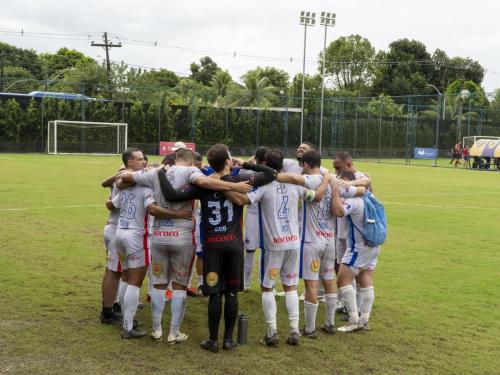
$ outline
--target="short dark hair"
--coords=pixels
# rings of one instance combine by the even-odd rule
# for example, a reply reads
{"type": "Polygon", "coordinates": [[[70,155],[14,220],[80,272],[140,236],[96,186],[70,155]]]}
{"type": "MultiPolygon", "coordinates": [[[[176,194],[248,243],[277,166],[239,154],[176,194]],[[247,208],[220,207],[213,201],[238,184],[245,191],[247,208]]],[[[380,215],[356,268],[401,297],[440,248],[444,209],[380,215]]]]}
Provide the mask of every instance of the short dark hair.
{"type": "Polygon", "coordinates": [[[314,144],[310,142],[303,142],[300,144],[304,144],[308,146],[313,150],[317,149],[316,148],[314,144]]]}
{"type": "Polygon", "coordinates": [[[257,148],[255,152],[255,160],[257,164],[260,164],[264,162],[266,153],[270,150],[269,148],[264,146],[261,146],[257,148]]]}
{"type": "Polygon", "coordinates": [[[125,167],[129,166],[128,165],[128,161],[133,159],[133,153],[136,152],[140,152],[142,151],[138,148],[128,148],[123,152],[122,157],[122,161],[125,167]]]}
{"type": "Polygon", "coordinates": [[[343,151],[335,154],[333,160],[338,159],[347,162],[352,162],[352,157],[349,152],[345,151],[343,151]]]}
{"type": "Polygon", "coordinates": [[[193,152],[189,149],[185,148],[181,148],[176,151],[174,155],[175,155],[176,160],[193,161],[194,157],[193,152]]]}
{"type": "Polygon", "coordinates": [[[265,155],[265,164],[269,167],[274,169],[279,172],[282,170],[283,166],[283,160],[284,156],[282,151],[278,149],[270,149],[265,155]]]}
{"type": "Polygon", "coordinates": [[[301,158],[302,163],[306,163],[310,165],[313,168],[317,168],[321,166],[321,158],[320,153],[314,150],[312,150],[304,153],[301,158]]]}
{"type": "Polygon", "coordinates": [[[166,155],[162,161],[162,164],[166,165],[171,166],[175,165],[176,155],[175,153],[171,153],[171,154],[166,155]]]}
{"type": "Polygon", "coordinates": [[[207,157],[209,165],[216,171],[214,172],[219,172],[223,170],[226,164],[226,161],[230,158],[229,151],[227,146],[223,144],[216,144],[211,147],[207,152],[207,157]]]}
{"type": "Polygon", "coordinates": [[[194,158],[197,161],[203,161],[203,159],[202,155],[198,152],[193,152],[194,158]]]}
{"type": "Polygon", "coordinates": [[[356,180],[355,174],[353,172],[347,171],[344,171],[340,172],[339,175],[338,175],[340,179],[345,180],[352,181],[356,180]]]}

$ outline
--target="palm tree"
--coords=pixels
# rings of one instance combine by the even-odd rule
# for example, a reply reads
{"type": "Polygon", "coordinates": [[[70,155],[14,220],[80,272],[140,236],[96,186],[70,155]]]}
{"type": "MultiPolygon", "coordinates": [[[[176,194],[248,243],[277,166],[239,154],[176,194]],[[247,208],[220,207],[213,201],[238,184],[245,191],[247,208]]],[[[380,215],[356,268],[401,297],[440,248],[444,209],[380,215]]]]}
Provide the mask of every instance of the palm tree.
{"type": "Polygon", "coordinates": [[[226,71],[218,70],[212,78],[210,85],[217,91],[217,95],[216,104],[223,106],[226,104],[226,97],[228,90],[234,83],[230,74],[226,71]]]}
{"type": "Polygon", "coordinates": [[[269,79],[266,77],[259,77],[255,72],[251,71],[244,75],[243,77],[244,86],[240,85],[233,85],[228,92],[228,102],[230,106],[264,107],[269,107],[276,97],[276,87],[269,84],[269,79]]]}

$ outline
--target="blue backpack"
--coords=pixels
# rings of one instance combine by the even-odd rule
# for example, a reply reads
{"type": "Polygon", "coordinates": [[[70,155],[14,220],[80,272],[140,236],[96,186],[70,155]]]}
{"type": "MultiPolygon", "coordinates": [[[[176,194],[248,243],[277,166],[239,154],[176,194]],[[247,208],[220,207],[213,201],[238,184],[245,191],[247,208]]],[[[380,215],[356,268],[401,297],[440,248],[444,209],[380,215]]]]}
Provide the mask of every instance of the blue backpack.
{"type": "Polygon", "coordinates": [[[379,202],[371,192],[367,191],[365,195],[362,198],[364,202],[364,226],[362,231],[353,223],[356,228],[360,232],[367,243],[369,247],[375,247],[381,245],[385,242],[387,234],[387,224],[384,206],[379,202]]]}

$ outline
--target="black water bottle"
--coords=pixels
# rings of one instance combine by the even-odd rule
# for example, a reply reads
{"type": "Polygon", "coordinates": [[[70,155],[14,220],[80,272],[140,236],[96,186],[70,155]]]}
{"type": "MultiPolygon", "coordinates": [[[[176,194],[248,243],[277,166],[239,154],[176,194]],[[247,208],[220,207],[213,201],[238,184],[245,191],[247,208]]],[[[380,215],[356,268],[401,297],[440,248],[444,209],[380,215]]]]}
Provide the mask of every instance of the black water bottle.
{"type": "Polygon", "coordinates": [[[247,316],[244,314],[240,314],[238,320],[238,336],[237,340],[239,345],[243,345],[247,343],[248,322],[247,316]]]}

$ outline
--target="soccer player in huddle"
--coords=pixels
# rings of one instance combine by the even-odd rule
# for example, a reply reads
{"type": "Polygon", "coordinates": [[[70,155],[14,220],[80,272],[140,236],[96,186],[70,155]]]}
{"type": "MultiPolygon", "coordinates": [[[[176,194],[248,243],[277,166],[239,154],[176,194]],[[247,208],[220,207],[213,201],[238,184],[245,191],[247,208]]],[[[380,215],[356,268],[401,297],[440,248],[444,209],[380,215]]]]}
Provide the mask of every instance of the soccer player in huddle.
{"type": "MultiPolygon", "coordinates": [[[[188,335],[179,331],[185,314],[186,304],[186,290],[192,270],[195,252],[194,229],[194,222],[192,216],[194,204],[193,199],[187,202],[177,203],[165,200],[162,194],[158,171],[157,170],[143,171],[135,173],[126,173],[121,176],[121,180],[125,183],[146,186],[153,189],[155,200],[160,206],[186,215],[173,218],[155,218],[152,240],[152,268],[153,288],[151,294],[151,304],[153,327],[151,338],[155,340],[161,340],[163,336],[161,321],[165,303],[165,290],[171,280],[173,291],[171,305],[171,315],[170,332],[167,338],[167,343],[171,345],[187,340],[188,335]]],[[[198,168],[193,166],[193,152],[186,148],[180,148],[176,150],[176,162],[166,173],[166,177],[175,189],[190,183],[209,189],[227,190],[238,189],[242,192],[249,191],[251,186],[244,183],[235,184],[228,182],[210,179],[203,175],[198,168]]]]}
{"type": "MultiPolygon", "coordinates": [[[[168,179],[161,175],[163,190],[165,198],[172,201],[199,198],[201,206],[201,227],[204,262],[203,267],[204,280],[203,289],[204,295],[210,296],[208,307],[208,315],[210,338],[200,343],[201,347],[212,352],[218,352],[218,337],[219,325],[222,313],[222,299],[224,296],[224,317],[225,325],[223,347],[226,350],[234,348],[236,344],[232,337],[238,310],[238,302],[237,293],[243,289],[243,257],[242,224],[243,209],[240,202],[235,198],[236,206],[231,199],[233,192],[224,193],[191,187],[185,191],[176,191],[168,179]]],[[[208,178],[216,181],[223,180],[236,182],[248,180],[253,186],[259,186],[271,182],[275,177],[275,171],[270,168],[244,163],[243,168],[238,174],[231,175],[230,170],[233,162],[227,147],[222,144],[216,144],[210,148],[207,154],[207,158],[215,173],[208,178]],[[249,174],[244,172],[245,168],[252,169],[257,172],[249,174]]]]}
{"type": "MultiPolygon", "coordinates": [[[[338,282],[339,292],[347,309],[349,319],[346,325],[337,330],[341,332],[351,332],[360,329],[369,329],[368,323],[374,299],[373,276],[381,246],[372,247],[368,246],[362,235],[364,225],[364,202],[362,198],[355,198],[341,199],[339,191],[341,186],[336,179],[333,183],[332,208],[335,217],[346,217],[348,239],[347,250],[342,259],[338,276],[338,282]],[[356,277],[359,283],[360,307],[356,299],[356,293],[352,284],[356,277]]],[[[345,171],[340,173],[339,177],[347,182],[356,180],[354,173],[345,171]]]]}
{"type": "MultiPolygon", "coordinates": [[[[115,238],[115,243],[122,269],[122,281],[126,284],[120,290],[119,296],[123,312],[123,325],[121,334],[124,339],[138,338],[142,337],[147,333],[134,327],[134,318],[139,301],[139,293],[149,265],[149,214],[159,218],[171,218],[178,217],[179,213],[159,207],[154,198],[152,189],[140,186],[130,186],[121,190],[119,195],[114,196],[109,208],[115,207],[120,210],[119,218],[115,238]]],[[[122,156],[123,161],[129,173],[136,171],[144,166],[143,154],[139,149],[131,148],[125,151],[122,156]]],[[[119,177],[116,183],[119,188],[122,184],[119,177]]]]}
{"type": "MultiPolygon", "coordinates": [[[[325,324],[320,328],[325,332],[331,334],[335,333],[334,322],[334,317],[337,299],[337,292],[334,280],[335,274],[335,227],[334,218],[331,211],[331,188],[328,184],[327,190],[322,199],[316,202],[302,202],[302,218],[300,240],[300,277],[304,279],[305,287],[305,296],[304,307],[305,327],[301,332],[302,337],[317,338],[317,333],[315,324],[318,306],[317,290],[320,279],[325,291],[326,313],[325,324]]],[[[277,180],[302,185],[309,189],[317,190],[325,178],[331,180],[332,175],[323,176],[320,171],[321,163],[321,157],[317,151],[311,150],[302,154],[301,159],[304,174],[300,175],[294,173],[281,174],[277,180]]],[[[364,187],[343,186],[342,197],[362,196],[365,191],[364,187]]]]}

